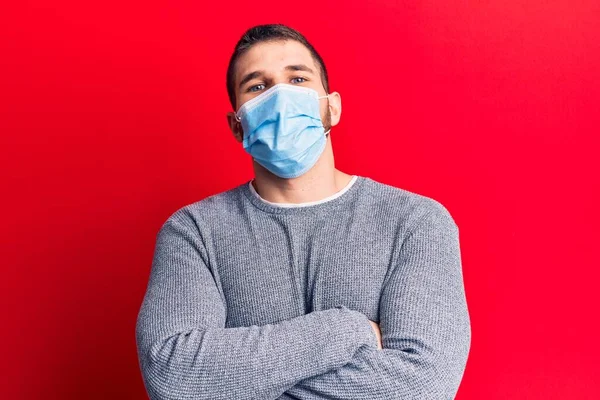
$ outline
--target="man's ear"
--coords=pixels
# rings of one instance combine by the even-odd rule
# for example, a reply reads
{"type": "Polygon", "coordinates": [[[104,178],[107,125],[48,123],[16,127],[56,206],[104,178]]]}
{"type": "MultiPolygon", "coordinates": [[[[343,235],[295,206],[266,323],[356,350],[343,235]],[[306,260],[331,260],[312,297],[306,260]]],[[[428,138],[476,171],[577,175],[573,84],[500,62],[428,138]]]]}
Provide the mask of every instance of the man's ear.
{"type": "Polygon", "coordinates": [[[230,111],[227,115],[228,124],[237,142],[242,143],[243,141],[243,130],[240,122],[236,120],[235,115],[235,113],[230,111]]]}
{"type": "Polygon", "coordinates": [[[333,92],[329,94],[329,104],[331,119],[331,125],[335,126],[340,122],[342,108],[341,103],[341,95],[337,92],[333,92]]]}

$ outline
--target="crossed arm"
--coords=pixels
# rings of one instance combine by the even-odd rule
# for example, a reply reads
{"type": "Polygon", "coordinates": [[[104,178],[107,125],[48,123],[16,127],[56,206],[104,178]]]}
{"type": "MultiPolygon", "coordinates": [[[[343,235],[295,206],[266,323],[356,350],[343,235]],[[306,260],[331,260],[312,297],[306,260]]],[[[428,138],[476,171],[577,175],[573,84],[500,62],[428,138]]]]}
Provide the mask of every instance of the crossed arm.
{"type": "Polygon", "coordinates": [[[422,217],[403,243],[396,266],[385,283],[380,300],[380,327],[382,335],[382,351],[371,347],[360,348],[348,364],[320,375],[305,379],[287,391],[281,399],[321,400],[380,399],[454,399],[464,372],[471,342],[471,329],[463,282],[458,229],[447,210],[436,202],[432,211],[422,217]]]}
{"type": "Polygon", "coordinates": [[[396,265],[387,278],[380,299],[380,325],[383,349],[378,351],[375,334],[365,315],[342,306],[314,312],[275,324],[225,329],[226,309],[210,270],[202,241],[192,233],[194,222],[181,211],[165,222],[159,233],[148,286],[136,325],[136,340],[141,371],[149,397],[153,400],[180,399],[366,399],[452,399],[458,389],[470,347],[470,327],[463,286],[457,226],[445,209],[440,205],[424,216],[404,241],[396,265]]]}
{"type": "Polygon", "coordinates": [[[208,264],[203,242],[191,217],[182,211],[171,217],[161,228],[157,236],[157,242],[147,289],[136,323],[136,340],[139,363],[147,393],[152,400],[210,399],[214,400],[277,399],[288,389],[304,379],[321,374],[347,364],[361,346],[377,348],[376,336],[365,315],[341,305],[327,310],[317,311],[277,323],[260,326],[225,328],[226,316],[225,302],[218,289],[208,264]]]}

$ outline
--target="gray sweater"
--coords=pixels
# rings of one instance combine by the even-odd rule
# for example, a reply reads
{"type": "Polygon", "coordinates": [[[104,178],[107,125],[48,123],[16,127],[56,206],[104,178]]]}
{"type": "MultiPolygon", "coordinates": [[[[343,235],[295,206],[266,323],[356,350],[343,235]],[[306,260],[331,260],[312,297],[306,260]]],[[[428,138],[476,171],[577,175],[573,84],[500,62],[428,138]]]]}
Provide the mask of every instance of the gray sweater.
{"type": "Polygon", "coordinates": [[[169,217],[159,230],[147,288],[137,319],[135,332],[139,362],[145,387],[151,399],[229,399],[454,399],[463,375],[471,343],[471,329],[464,288],[457,225],[445,207],[434,199],[356,175],[345,189],[321,201],[293,206],[270,203],[260,197],[248,182],[180,208],[169,217]],[[379,323],[383,349],[377,348],[377,338],[368,320],[379,323]]]}

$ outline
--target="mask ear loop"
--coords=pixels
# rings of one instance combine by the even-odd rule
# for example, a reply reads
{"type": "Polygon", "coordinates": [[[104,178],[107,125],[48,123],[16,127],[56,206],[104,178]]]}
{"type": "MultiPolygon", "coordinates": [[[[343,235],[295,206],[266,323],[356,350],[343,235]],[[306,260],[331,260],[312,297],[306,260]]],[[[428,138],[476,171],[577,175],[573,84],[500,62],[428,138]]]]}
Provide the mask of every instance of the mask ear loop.
{"type": "MultiPolygon", "coordinates": [[[[241,122],[241,118],[237,115],[237,112],[234,112],[234,117],[237,122],[241,122]]],[[[244,136],[243,130],[242,129],[242,139],[244,136]]]]}
{"type": "MultiPolygon", "coordinates": [[[[323,98],[327,98],[329,97],[329,93],[328,95],[318,97],[319,100],[323,98]]],[[[324,133],[325,135],[326,138],[329,134],[331,130],[331,127],[327,132],[324,133]]]]}

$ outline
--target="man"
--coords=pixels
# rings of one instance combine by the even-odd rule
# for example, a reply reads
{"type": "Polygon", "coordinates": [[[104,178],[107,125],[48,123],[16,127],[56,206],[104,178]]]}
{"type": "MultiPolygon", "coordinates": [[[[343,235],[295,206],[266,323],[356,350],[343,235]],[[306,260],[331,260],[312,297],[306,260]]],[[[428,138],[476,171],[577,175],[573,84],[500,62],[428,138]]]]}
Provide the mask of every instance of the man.
{"type": "Polygon", "coordinates": [[[232,108],[227,118],[234,136],[252,157],[255,179],[174,211],[159,231],[147,290],[137,319],[136,338],[141,371],[150,399],[453,399],[462,378],[470,347],[471,331],[464,289],[457,226],[446,208],[436,200],[360,176],[347,174],[335,168],[330,131],[341,121],[341,95],[330,91],[324,61],[300,33],[283,25],[261,25],[248,30],[238,43],[228,66],[227,86],[232,108]]]}

